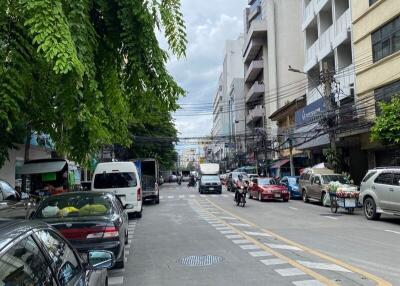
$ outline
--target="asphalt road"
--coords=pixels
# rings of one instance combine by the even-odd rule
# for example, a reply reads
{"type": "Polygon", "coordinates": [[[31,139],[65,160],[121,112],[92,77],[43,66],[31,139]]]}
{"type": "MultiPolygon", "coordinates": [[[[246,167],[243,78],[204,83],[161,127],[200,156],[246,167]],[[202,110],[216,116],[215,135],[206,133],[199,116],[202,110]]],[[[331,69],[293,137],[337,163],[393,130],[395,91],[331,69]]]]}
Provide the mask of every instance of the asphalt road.
{"type": "Polygon", "coordinates": [[[200,195],[195,188],[188,189],[186,185],[164,184],[160,192],[160,205],[146,205],[142,219],[130,221],[130,242],[126,250],[126,269],[109,271],[109,285],[172,285],[176,286],[185,285],[289,285],[306,286],[329,285],[400,285],[400,219],[385,217],[380,221],[367,221],[360,210],[351,216],[345,213],[331,214],[330,209],[314,204],[306,204],[301,201],[279,202],[261,202],[250,199],[244,208],[233,205],[233,194],[224,191],[222,195],[200,195]]]}

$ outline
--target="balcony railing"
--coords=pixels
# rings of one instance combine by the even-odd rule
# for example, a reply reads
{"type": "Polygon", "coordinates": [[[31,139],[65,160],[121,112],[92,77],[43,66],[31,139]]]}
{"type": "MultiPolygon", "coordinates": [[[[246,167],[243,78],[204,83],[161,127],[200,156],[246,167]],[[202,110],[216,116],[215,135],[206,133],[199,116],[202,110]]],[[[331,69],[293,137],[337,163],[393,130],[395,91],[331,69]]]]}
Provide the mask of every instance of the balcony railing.
{"type": "Polygon", "coordinates": [[[264,108],[262,105],[258,105],[253,109],[251,109],[248,113],[246,121],[248,125],[249,124],[252,123],[252,122],[264,117],[266,113],[264,108]]]}
{"type": "Polygon", "coordinates": [[[319,45],[318,60],[322,60],[325,57],[332,51],[332,42],[334,38],[334,27],[332,24],[320,37],[319,41],[319,45]]]}
{"type": "Polygon", "coordinates": [[[352,88],[354,88],[355,77],[354,70],[354,65],[351,65],[343,69],[338,72],[335,78],[338,83],[339,83],[341,92],[340,93],[338,100],[341,100],[351,95],[352,91],[352,88]]]}
{"type": "Polygon", "coordinates": [[[265,93],[265,86],[264,84],[257,81],[252,85],[246,96],[246,103],[252,102],[256,100],[261,95],[265,93]]]}
{"type": "Polygon", "coordinates": [[[315,15],[315,0],[313,0],[304,8],[303,19],[302,29],[305,30],[307,26],[311,23],[315,15]]]}
{"type": "Polygon", "coordinates": [[[254,81],[263,69],[264,65],[264,64],[263,60],[254,60],[256,61],[252,61],[247,71],[245,76],[245,80],[246,82],[250,82],[254,81]]]}
{"type": "Polygon", "coordinates": [[[350,9],[347,9],[346,12],[343,13],[336,22],[336,35],[338,35],[344,32],[348,33],[347,32],[348,30],[351,26],[351,13],[350,9]]]}
{"type": "Polygon", "coordinates": [[[306,62],[304,67],[304,71],[307,72],[313,67],[317,64],[318,55],[319,41],[320,40],[316,40],[313,45],[312,45],[307,49],[306,54],[306,62]]]}

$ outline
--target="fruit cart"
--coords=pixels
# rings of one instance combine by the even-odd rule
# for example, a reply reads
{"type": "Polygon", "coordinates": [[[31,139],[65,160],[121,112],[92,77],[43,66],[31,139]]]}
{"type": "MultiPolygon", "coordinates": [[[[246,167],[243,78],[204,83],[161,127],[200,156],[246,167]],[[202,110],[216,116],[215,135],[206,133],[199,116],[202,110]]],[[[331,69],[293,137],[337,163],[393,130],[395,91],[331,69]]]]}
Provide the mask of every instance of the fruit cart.
{"type": "Polygon", "coordinates": [[[360,193],[356,187],[338,185],[332,184],[334,185],[330,185],[329,196],[330,194],[331,210],[332,213],[337,213],[338,209],[342,208],[348,212],[348,213],[352,214],[359,205],[359,197],[360,193]]]}

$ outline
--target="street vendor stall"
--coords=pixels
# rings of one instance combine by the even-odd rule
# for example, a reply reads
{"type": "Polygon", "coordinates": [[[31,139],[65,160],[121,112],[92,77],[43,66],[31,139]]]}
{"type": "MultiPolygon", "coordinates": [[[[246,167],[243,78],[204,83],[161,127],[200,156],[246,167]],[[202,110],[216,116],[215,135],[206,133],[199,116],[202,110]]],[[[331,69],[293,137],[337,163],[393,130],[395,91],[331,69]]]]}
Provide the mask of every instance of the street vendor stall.
{"type": "Polygon", "coordinates": [[[18,174],[26,176],[29,178],[30,186],[30,194],[31,196],[40,198],[48,196],[73,190],[80,184],[80,170],[76,165],[71,163],[66,160],[58,159],[45,159],[41,160],[37,160],[27,161],[20,169],[18,174]]]}
{"type": "Polygon", "coordinates": [[[345,209],[349,213],[354,213],[354,211],[359,205],[359,201],[358,201],[360,193],[358,190],[358,188],[352,185],[344,184],[337,182],[331,182],[329,185],[329,190],[331,210],[332,213],[337,213],[338,209],[341,208],[345,209]]]}

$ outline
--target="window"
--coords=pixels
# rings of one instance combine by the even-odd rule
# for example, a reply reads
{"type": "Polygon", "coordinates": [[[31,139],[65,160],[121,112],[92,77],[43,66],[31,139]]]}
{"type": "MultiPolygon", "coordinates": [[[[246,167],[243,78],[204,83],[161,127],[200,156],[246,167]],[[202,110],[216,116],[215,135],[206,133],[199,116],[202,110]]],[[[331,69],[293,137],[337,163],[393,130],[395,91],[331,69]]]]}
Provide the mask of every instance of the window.
{"type": "Polygon", "coordinates": [[[342,184],[350,184],[349,180],[345,176],[341,175],[324,175],[323,178],[323,180],[325,184],[329,184],[331,182],[338,182],[342,184]]]}
{"type": "Polygon", "coordinates": [[[379,102],[389,102],[392,100],[393,96],[399,94],[400,92],[400,81],[396,81],[396,82],[389,84],[375,90],[374,93],[376,105],[376,112],[378,116],[380,113],[380,109],[379,102]]]}
{"type": "Polygon", "coordinates": [[[369,0],[369,6],[371,6],[379,0],[369,0]]]}
{"type": "Polygon", "coordinates": [[[2,192],[3,201],[4,200],[18,200],[19,196],[15,190],[7,183],[3,181],[0,181],[0,189],[2,192]]]}
{"type": "Polygon", "coordinates": [[[0,286],[16,285],[38,285],[49,286],[56,285],[50,268],[45,258],[33,238],[30,236],[22,240],[7,251],[4,255],[0,257],[0,286]]]}
{"type": "Polygon", "coordinates": [[[380,60],[400,50],[400,17],[397,17],[396,19],[388,23],[373,33],[371,34],[373,55],[373,61],[375,62],[380,60]]]}
{"type": "Polygon", "coordinates": [[[312,180],[312,184],[320,184],[321,182],[321,180],[319,176],[314,176],[312,180]]]}
{"type": "Polygon", "coordinates": [[[383,184],[390,185],[393,183],[393,174],[391,173],[381,173],[375,180],[374,182],[379,184],[383,184]]]}
{"type": "Polygon", "coordinates": [[[374,171],[367,173],[367,174],[362,181],[363,182],[367,182],[370,178],[376,174],[376,171],[374,171]]]}
{"type": "Polygon", "coordinates": [[[394,173],[394,176],[393,185],[398,186],[400,186],[400,173],[396,173],[398,172],[394,173]]]}
{"type": "Polygon", "coordinates": [[[66,242],[53,232],[45,230],[38,231],[36,234],[42,242],[48,251],[51,259],[53,268],[55,268],[56,272],[57,278],[61,285],[74,285],[73,283],[69,284],[69,282],[74,281],[79,278],[79,275],[81,271],[81,266],[73,251],[66,242]]]}
{"type": "Polygon", "coordinates": [[[137,182],[135,173],[131,172],[127,172],[123,173],[109,173],[99,174],[95,175],[94,184],[94,188],[97,189],[124,188],[131,187],[135,187],[137,186],[137,182]]]}

